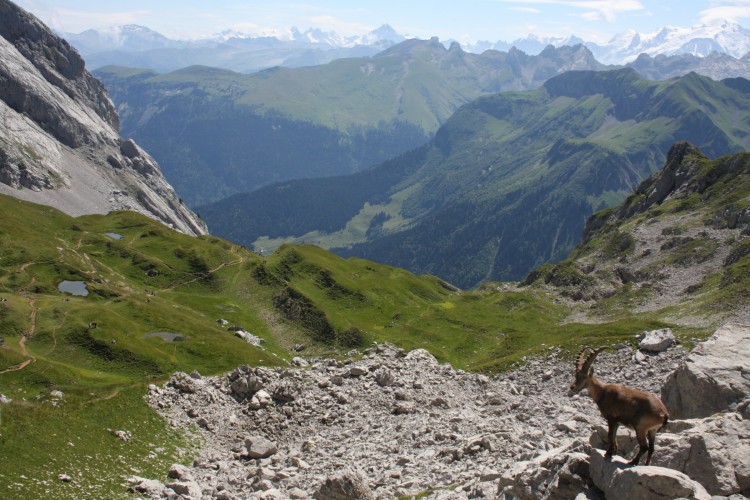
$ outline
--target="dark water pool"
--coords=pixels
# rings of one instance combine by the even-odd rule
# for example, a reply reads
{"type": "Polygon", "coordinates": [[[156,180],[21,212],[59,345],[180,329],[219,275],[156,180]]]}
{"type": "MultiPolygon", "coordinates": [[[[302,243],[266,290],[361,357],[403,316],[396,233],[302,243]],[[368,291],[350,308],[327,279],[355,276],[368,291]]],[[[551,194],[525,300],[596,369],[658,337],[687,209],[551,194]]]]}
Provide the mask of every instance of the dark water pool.
{"type": "Polygon", "coordinates": [[[84,281],[70,281],[66,280],[61,282],[58,286],[58,290],[62,292],[67,293],[78,296],[87,296],[89,292],[84,281]]]}
{"type": "Polygon", "coordinates": [[[144,334],[142,338],[158,337],[168,342],[173,342],[178,341],[185,340],[185,335],[181,333],[167,332],[156,332],[154,333],[144,334]]]}

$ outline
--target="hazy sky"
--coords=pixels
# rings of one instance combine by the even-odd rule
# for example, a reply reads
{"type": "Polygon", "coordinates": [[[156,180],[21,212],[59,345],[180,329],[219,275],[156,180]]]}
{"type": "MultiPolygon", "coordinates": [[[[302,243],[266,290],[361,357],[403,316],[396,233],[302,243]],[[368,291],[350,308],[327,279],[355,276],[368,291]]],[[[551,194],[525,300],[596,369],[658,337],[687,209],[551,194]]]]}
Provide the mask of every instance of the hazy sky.
{"type": "Polygon", "coordinates": [[[236,0],[15,0],[18,4],[36,15],[47,24],[60,31],[75,33],[91,28],[99,29],[114,25],[135,24],[146,26],[172,38],[197,38],[232,29],[248,33],[258,33],[286,29],[295,26],[303,30],[313,27],[346,35],[361,34],[388,23],[401,33],[421,38],[437,36],[443,40],[454,39],[463,42],[513,40],[530,34],[567,36],[574,34],[591,41],[607,41],[612,35],[632,28],[645,34],[665,25],[686,27],[718,19],[728,19],[750,27],[750,0],[723,1],[719,0],[519,0],[380,0],[363,2],[354,0],[314,0],[295,2],[236,0]]]}

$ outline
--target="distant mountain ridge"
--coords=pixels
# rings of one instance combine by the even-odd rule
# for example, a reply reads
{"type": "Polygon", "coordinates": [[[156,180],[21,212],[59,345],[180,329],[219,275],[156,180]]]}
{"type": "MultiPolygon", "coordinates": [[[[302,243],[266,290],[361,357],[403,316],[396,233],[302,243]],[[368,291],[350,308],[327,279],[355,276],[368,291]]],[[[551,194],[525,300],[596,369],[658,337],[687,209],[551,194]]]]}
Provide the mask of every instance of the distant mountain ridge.
{"type": "Polygon", "coordinates": [[[296,67],[324,64],[341,58],[373,55],[406,39],[387,24],[366,34],[355,36],[342,36],[335,33],[312,28],[304,31],[293,28],[284,32],[275,32],[259,35],[254,35],[228,30],[211,37],[191,40],[178,40],[170,39],[146,27],[135,25],[125,25],[102,30],[87,30],[79,34],[63,33],[64,37],[79,50],[90,68],[95,69],[109,65],[118,65],[145,68],[160,72],[168,72],[195,65],[205,65],[245,73],[252,73],[275,66],[296,67]]]}
{"type": "Polygon", "coordinates": [[[598,209],[616,204],[643,179],[663,165],[668,148],[677,140],[691,140],[711,156],[750,149],[748,110],[747,80],[737,79],[718,82],[693,74],[664,82],[645,81],[632,68],[605,72],[571,71],[548,80],[540,90],[510,92],[481,97],[457,111],[425,146],[375,168],[347,178],[290,181],[198,208],[217,235],[270,252],[281,243],[304,242],[321,245],[345,256],[357,256],[440,277],[464,288],[489,280],[516,280],[541,264],[562,259],[579,240],[585,219],[598,209]]]}
{"type": "MultiPolygon", "coordinates": [[[[160,72],[167,72],[193,65],[207,65],[245,73],[249,73],[276,66],[295,67],[323,64],[342,57],[356,57],[372,55],[409,38],[386,24],[365,34],[353,36],[345,36],[315,28],[302,31],[296,28],[253,34],[227,30],[212,37],[188,40],[172,40],[144,26],[130,25],[114,27],[102,30],[88,30],[78,34],[64,33],[64,37],[82,53],[90,68],[95,69],[108,65],[120,65],[145,68],[160,72]]],[[[464,51],[479,54],[487,50],[509,51],[513,47],[531,55],[539,54],[549,45],[558,47],[582,44],[589,48],[598,60],[606,64],[623,65],[634,61],[640,54],[673,56],[687,54],[705,58],[715,52],[740,59],[750,51],[750,31],[735,23],[723,21],[688,27],[667,26],[648,34],[632,30],[617,34],[605,44],[588,41],[574,35],[562,37],[540,37],[532,34],[512,41],[481,41],[461,45],[464,51]]],[[[448,47],[454,42],[448,38],[444,43],[448,47]]]]}
{"type": "Polygon", "coordinates": [[[480,42],[466,47],[467,51],[496,50],[507,50],[513,46],[530,53],[534,53],[549,45],[557,47],[569,45],[584,44],[600,62],[607,64],[623,65],[634,61],[639,55],[644,54],[654,57],[658,55],[673,56],[688,54],[698,57],[705,57],[715,53],[725,54],[737,59],[741,58],[750,52],[750,31],[736,23],[724,21],[686,27],[667,26],[650,33],[641,33],[635,30],[630,30],[617,34],[604,44],[587,41],[573,35],[566,37],[538,37],[533,35],[510,42],[480,42]]]}
{"type": "Polygon", "coordinates": [[[406,40],[374,56],[345,59],[310,68],[277,68],[249,75],[204,67],[192,67],[162,75],[153,72],[116,67],[104,67],[94,73],[105,82],[121,114],[124,134],[138,140],[155,156],[180,195],[192,205],[205,204],[230,195],[288,179],[320,177],[353,173],[387,160],[427,142],[435,131],[461,106],[480,96],[501,91],[537,88],[549,78],[571,69],[604,69],[584,46],[551,48],[534,57],[514,49],[507,53],[492,51],[480,55],[464,52],[457,43],[446,49],[439,40],[406,40]]]}

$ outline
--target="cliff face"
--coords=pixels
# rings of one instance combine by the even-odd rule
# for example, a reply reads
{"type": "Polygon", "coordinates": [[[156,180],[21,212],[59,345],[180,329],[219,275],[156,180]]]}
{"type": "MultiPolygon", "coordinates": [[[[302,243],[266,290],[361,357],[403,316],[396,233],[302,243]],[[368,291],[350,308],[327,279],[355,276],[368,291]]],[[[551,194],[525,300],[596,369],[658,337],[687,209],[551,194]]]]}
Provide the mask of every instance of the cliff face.
{"type": "Polygon", "coordinates": [[[0,193],[52,206],[74,216],[116,210],[135,210],[161,221],[179,231],[194,235],[206,233],[206,227],[193,212],[183,205],[153,159],[133,142],[121,139],[119,133],[119,117],[102,84],[88,72],[79,54],[33,16],[7,0],[0,0],[0,132],[0,193]]]}

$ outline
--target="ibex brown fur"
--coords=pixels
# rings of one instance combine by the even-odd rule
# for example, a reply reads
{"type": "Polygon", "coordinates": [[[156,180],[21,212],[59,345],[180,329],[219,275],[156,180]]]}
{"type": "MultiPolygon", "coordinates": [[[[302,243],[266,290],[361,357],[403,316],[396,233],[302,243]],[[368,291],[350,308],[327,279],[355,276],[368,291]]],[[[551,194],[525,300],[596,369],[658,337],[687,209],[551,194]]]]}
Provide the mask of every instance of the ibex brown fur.
{"type": "Polygon", "coordinates": [[[640,449],[634,459],[630,461],[630,465],[637,465],[643,454],[647,452],[646,465],[650,464],[653,452],[656,432],[666,425],[669,417],[667,408],[657,396],[640,390],[616,384],[606,384],[594,376],[592,365],[597,355],[603,350],[609,348],[605,346],[595,349],[586,347],[579,353],[575,368],[575,378],[570,387],[571,393],[578,393],[585,387],[592,398],[596,403],[602,415],[607,421],[609,429],[608,435],[609,445],[605,456],[610,457],[618,452],[616,436],[619,423],[628,426],[635,430],[640,449]]]}

